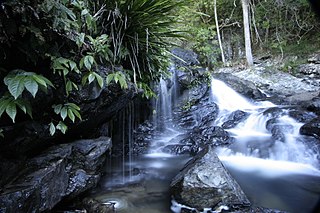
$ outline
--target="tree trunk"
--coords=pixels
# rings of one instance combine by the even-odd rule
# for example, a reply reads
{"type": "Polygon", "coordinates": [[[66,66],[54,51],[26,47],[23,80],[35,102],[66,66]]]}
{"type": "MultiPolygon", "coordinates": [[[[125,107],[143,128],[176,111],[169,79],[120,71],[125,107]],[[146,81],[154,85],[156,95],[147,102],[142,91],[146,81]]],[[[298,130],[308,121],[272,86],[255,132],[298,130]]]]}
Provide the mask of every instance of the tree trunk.
{"type": "Polygon", "coordinates": [[[219,45],[221,53],[222,61],[224,65],[225,63],[225,58],[223,49],[222,44],[220,33],[218,20],[217,11],[216,0],[214,0],[214,10],[215,20],[217,33],[219,45]]]}
{"type": "Polygon", "coordinates": [[[253,61],[251,45],[250,27],[249,24],[249,5],[248,1],[250,0],[240,0],[242,1],[243,17],[244,32],[245,42],[245,48],[247,63],[249,66],[253,65],[253,61]]]}

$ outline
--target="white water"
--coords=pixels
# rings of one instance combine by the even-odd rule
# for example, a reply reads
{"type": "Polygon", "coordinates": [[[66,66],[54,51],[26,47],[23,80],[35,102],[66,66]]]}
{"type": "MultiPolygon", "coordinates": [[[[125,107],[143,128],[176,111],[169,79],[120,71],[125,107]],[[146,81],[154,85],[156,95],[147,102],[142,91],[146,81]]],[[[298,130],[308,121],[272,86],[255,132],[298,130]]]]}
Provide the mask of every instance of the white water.
{"type": "Polygon", "coordinates": [[[216,124],[220,125],[227,120],[228,116],[234,111],[239,110],[250,113],[247,119],[228,131],[237,141],[227,148],[218,148],[217,151],[219,157],[239,183],[254,204],[270,208],[276,208],[292,212],[309,212],[318,200],[320,193],[319,153],[315,153],[304,144],[309,142],[299,134],[299,129],[303,124],[296,121],[292,118],[288,116],[288,110],[284,110],[276,116],[271,113],[264,114],[265,110],[276,106],[269,102],[256,102],[250,101],[233,90],[224,83],[218,80],[212,79],[212,98],[219,107],[220,111],[216,124]],[[271,131],[267,129],[267,121],[275,117],[277,126],[281,129],[282,139],[274,138],[271,131]],[[295,201],[299,198],[300,202],[295,201]]]}

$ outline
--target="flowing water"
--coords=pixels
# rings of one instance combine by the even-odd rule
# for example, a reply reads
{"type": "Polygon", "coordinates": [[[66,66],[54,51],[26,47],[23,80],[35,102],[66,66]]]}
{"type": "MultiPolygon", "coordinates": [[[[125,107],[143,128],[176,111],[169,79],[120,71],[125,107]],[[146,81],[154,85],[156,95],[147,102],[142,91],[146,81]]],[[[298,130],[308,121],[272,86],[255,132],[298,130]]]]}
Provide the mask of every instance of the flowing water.
{"type": "MultiPolygon", "coordinates": [[[[156,130],[153,136],[146,154],[142,154],[138,156],[132,155],[129,146],[129,151],[128,156],[124,154],[117,158],[111,158],[108,162],[106,166],[107,175],[101,180],[101,187],[94,192],[91,196],[102,203],[113,203],[117,212],[122,213],[164,213],[171,212],[170,208],[171,204],[171,197],[169,193],[169,186],[172,179],[190,158],[189,156],[178,156],[161,151],[163,147],[170,144],[173,139],[183,132],[177,129],[172,121],[172,110],[177,99],[178,85],[174,71],[171,79],[160,80],[158,97],[153,104],[154,111],[152,120],[156,130]]],[[[133,141],[126,141],[123,138],[122,143],[131,145],[133,141]]],[[[132,135],[126,139],[132,140],[132,135]]],[[[125,144],[122,149],[125,150],[125,144]]]]}
{"type": "Polygon", "coordinates": [[[212,98],[218,105],[220,109],[219,119],[217,119],[217,124],[223,123],[230,114],[236,110],[241,110],[249,114],[247,119],[228,131],[237,140],[230,147],[217,149],[218,155],[230,172],[238,182],[254,205],[300,213],[305,212],[311,212],[320,197],[320,186],[319,153],[310,148],[308,138],[300,135],[299,130],[303,124],[296,121],[292,118],[288,116],[288,109],[282,109],[269,102],[251,102],[246,99],[234,91],[224,83],[218,80],[212,79],[212,98]],[[273,125],[278,131],[278,135],[273,135],[272,131],[268,130],[268,122],[273,120],[275,121],[273,125]],[[278,113],[272,113],[271,109],[277,109],[278,113]]]}
{"type": "MultiPolygon", "coordinates": [[[[211,98],[219,107],[219,115],[214,124],[220,126],[226,121],[232,112],[239,110],[247,113],[248,117],[233,128],[227,130],[236,141],[228,147],[217,149],[218,156],[243,189],[250,200],[254,205],[283,210],[295,213],[311,212],[319,198],[320,190],[319,152],[312,149],[307,137],[301,136],[298,131],[303,124],[296,121],[289,116],[289,109],[266,102],[252,102],[243,97],[229,87],[223,82],[213,79],[211,98]]],[[[172,80],[160,80],[158,99],[154,103],[153,123],[157,130],[149,145],[148,153],[138,156],[132,155],[132,131],[126,132],[129,136],[122,139],[123,147],[129,146],[128,156],[124,154],[117,159],[110,159],[106,167],[107,174],[101,182],[101,187],[92,194],[94,198],[104,203],[111,203],[115,204],[116,211],[120,213],[165,213],[174,211],[173,206],[181,207],[172,200],[169,193],[169,184],[172,179],[189,159],[189,156],[177,156],[163,152],[162,148],[182,133],[172,121],[172,109],[177,99],[178,90],[174,74],[172,80]],[[172,209],[169,208],[172,201],[172,209]]],[[[124,116],[129,116],[128,121],[135,124],[134,117],[130,117],[129,112],[124,116]]],[[[134,128],[130,126],[123,129],[134,128]]]]}

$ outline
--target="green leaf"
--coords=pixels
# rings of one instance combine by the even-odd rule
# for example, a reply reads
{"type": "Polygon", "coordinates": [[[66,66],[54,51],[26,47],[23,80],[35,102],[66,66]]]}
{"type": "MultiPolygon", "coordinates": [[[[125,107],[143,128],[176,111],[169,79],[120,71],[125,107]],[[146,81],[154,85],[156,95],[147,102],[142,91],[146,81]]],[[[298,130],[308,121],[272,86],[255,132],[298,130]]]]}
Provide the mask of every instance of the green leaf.
{"type": "Polygon", "coordinates": [[[62,105],[60,104],[58,105],[53,105],[52,107],[54,108],[54,112],[57,114],[60,114],[62,107],[62,105]]]}
{"type": "Polygon", "coordinates": [[[13,101],[13,98],[1,98],[0,101],[0,118],[5,111],[10,102],[13,101]]]}
{"type": "Polygon", "coordinates": [[[93,56],[88,55],[84,57],[84,62],[83,62],[86,68],[90,71],[94,62],[94,60],[93,56]]]}
{"type": "Polygon", "coordinates": [[[70,69],[73,70],[77,67],[76,63],[73,61],[69,60],[70,69]]]}
{"type": "Polygon", "coordinates": [[[89,84],[93,82],[95,78],[95,75],[92,73],[90,73],[88,77],[89,83],[89,84]]]}
{"type": "Polygon", "coordinates": [[[51,127],[49,127],[50,135],[53,136],[55,134],[56,128],[52,122],[51,122],[49,126],[51,127]]]}
{"type": "Polygon", "coordinates": [[[16,106],[14,102],[9,102],[11,103],[7,106],[6,111],[6,112],[12,120],[14,124],[15,122],[15,118],[17,113],[16,106]]]}
{"type": "Polygon", "coordinates": [[[76,109],[72,108],[71,109],[77,118],[78,117],[81,121],[82,119],[80,114],[76,109]]]}
{"type": "Polygon", "coordinates": [[[122,89],[127,89],[128,87],[127,83],[124,77],[120,77],[122,78],[119,78],[119,82],[122,89]]]}
{"type": "Polygon", "coordinates": [[[27,90],[31,93],[34,98],[35,98],[36,94],[38,90],[38,85],[36,81],[34,81],[34,79],[29,77],[29,76],[25,78],[24,81],[24,85],[27,90]]]}
{"type": "Polygon", "coordinates": [[[109,84],[110,84],[110,83],[114,78],[114,74],[110,74],[107,76],[106,83],[109,84]]]}
{"type": "Polygon", "coordinates": [[[26,105],[22,99],[17,99],[16,101],[15,99],[15,104],[18,105],[21,110],[22,110],[26,115],[27,111],[26,105]]]}
{"type": "Polygon", "coordinates": [[[63,119],[64,121],[67,116],[67,107],[63,107],[61,110],[60,114],[62,119],[63,119]]]}
{"type": "Polygon", "coordinates": [[[11,95],[16,99],[21,95],[24,89],[24,76],[15,76],[12,80],[8,86],[8,89],[11,95]]]}
{"type": "Polygon", "coordinates": [[[68,103],[64,105],[68,106],[69,106],[69,107],[77,110],[80,111],[80,107],[73,103],[68,103]]]}
{"type": "Polygon", "coordinates": [[[75,116],[72,110],[70,109],[68,109],[68,116],[70,119],[70,121],[71,119],[74,124],[75,121],[75,116]]]}
{"type": "Polygon", "coordinates": [[[37,75],[33,75],[33,79],[37,82],[39,82],[37,83],[45,87],[46,88],[47,88],[47,84],[45,80],[44,80],[42,76],[37,75]]]}
{"type": "Polygon", "coordinates": [[[88,77],[90,73],[86,73],[88,74],[84,75],[81,81],[82,85],[85,85],[88,79],[88,77]]]}
{"type": "Polygon", "coordinates": [[[4,82],[7,87],[9,84],[11,84],[11,83],[15,76],[11,75],[7,75],[4,79],[4,82]]]}
{"type": "Polygon", "coordinates": [[[103,83],[103,78],[98,74],[94,72],[93,74],[94,74],[97,81],[101,89],[102,87],[103,89],[104,81],[103,83]]]}
{"type": "Polygon", "coordinates": [[[61,120],[56,127],[56,128],[62,132],[64,134],[65,134],[68,128],[61,120]]]}
{"type": "Polygon", "coordinates": [[[66,85],[66,92],[68,96],[70,94],[68,93],[72,91],[72,82],[70,81],[68,81],[66,85]]]}

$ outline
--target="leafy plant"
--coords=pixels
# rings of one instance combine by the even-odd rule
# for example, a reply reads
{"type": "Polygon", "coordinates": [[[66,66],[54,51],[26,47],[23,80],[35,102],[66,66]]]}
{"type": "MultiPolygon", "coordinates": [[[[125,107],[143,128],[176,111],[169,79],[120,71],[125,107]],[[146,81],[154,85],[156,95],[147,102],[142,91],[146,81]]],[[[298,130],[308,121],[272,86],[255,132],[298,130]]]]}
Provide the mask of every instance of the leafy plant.
{"type": "Polygon", "coordinates": [[[49,80],[43,76],[32,72],[27,72],[23,70],[13,70],[4,78],[4,82],[8,89],[11,95],[16,99],[22,94],[25,89],[34,97],[35,97],[37,93],[39,88],[43,90],[43,91],[47,91],[48,86],[49,87],[54,87],[50,80],[49,80]]]}
{"type": "Polygon", "coordinates": [[[29,115],[32,119],[32,112],[30,104],[26,101],[20,98],[15,99],[15,98],[9,95],[4,95],[0,100],[0,117],[2,116],[4,112],[12,119],[13,123],[15,123],[15,119],[17,114],[17,108],[20,108],[24,113],[29,115]]]}
{"type": "Polygon", "coordinates": [[[138,82],[138,88],[142,89],[143,91],[143,92],[142,96],[148,99],[155,98],[156,96],[156,95],[150,87],[145,83],[140,82],[139,84],[138,82]]]}
{"type": "Polygon", "coordinates": [[[62,119],[63,121],[68,117],[74,124],[76,117],[81,120],[82,120],[81,116],[79,110],[80,112],[80,107],[73,103],[67,103],[65,104],[53,105],[54,112],[59,115],[62,119]]]}
{"type": "Polygon", "coordinates": [[[54,105],[51,107],[55,110],[53,111],[62,118],[62,121],[59,121],[57,125],[55,125],[52,121],[49,125],[49,130],[51,135],[54,135],[56,131],[56,130],[60,130],[64,135],[69,127],[63,122],[67,117],[74,123],[76,118],[79,118],[77,119],[82,120],[80,112],[80,107],[73,103],[65,103],[67,104],[62,104],[54,105]]]}
{"type": "Polygon", "coordinates": [[[111,83],[113,80],[115,83],[119,83],[121,88],[123,89],[127,89],[128,88],[128,84],[127,83],[125,74],[121,73],[123,72],[117,71],[119,72],[113,72],[115,73],[108,74],[106,81],[107,85],[111,83]]]}

